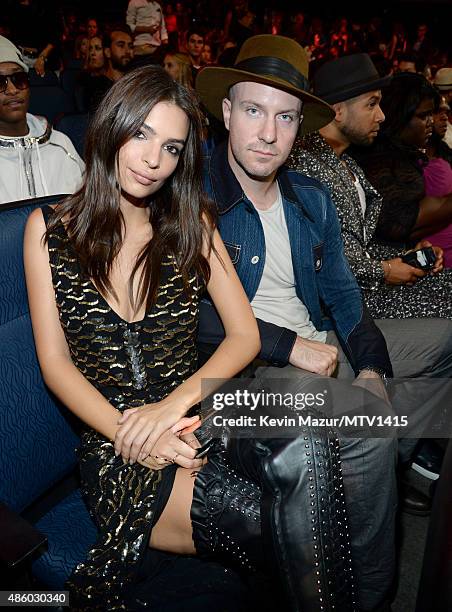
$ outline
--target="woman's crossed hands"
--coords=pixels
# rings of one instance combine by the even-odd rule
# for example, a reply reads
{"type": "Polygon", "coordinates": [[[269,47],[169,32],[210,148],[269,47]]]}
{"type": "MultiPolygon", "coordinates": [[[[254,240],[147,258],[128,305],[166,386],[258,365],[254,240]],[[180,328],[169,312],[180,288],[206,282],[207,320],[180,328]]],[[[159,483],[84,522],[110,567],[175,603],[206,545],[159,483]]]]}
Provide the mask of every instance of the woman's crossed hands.
{"type": "Polygon", "coordinates": [[[180,417],[180,408],[173,407],[164,401],[126,410],[118,420],[119,427],[115,439],[115,454],[122,456],[124,462],[133,463],[137,461],[142,464],[153,469],[161,469],[174,462],[184,468],[195,469],[202,465],[202,459],[195,460],[196,450],[200,445],[192,432],[200,426],[201,422],[198,416],[190,417],[180,417]]]}

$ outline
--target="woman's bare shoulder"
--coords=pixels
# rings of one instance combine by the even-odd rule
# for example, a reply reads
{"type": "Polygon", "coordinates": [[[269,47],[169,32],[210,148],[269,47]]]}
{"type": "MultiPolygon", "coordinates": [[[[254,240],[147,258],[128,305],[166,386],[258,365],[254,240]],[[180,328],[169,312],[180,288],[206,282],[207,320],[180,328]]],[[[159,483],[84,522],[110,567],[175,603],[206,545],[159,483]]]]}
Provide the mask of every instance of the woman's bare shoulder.
{"type": "Polygon", "coordinates": [[[43,214],[41,208],[37,207],[30,214],[27,220],[26,229],[26,233],[34,230],[45,230],[45,222],[43,214]]]}
{"type": "MultiPolygon", "coordinates": [[[[41,207],[36,207],[30,214],[27,221],[27,228],[35,229],[39,229],[45,231],[46,231],[46,224],[45,220],[44,213],[41,207]]],[[[46,206],[54,212],[57,209],[59,204],[55,203],[56,204],[50,204],[46,206]]]]}

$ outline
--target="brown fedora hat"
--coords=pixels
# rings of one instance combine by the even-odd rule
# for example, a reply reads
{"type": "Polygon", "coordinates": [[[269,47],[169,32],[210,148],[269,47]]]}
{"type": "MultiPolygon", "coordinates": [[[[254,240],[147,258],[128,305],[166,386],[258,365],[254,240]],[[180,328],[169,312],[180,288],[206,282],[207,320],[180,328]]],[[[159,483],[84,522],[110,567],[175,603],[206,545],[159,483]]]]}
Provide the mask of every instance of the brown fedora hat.
{"type": "Polygon", "coordinates": [[[369,55],[365,53],[359,53],[341,57],[325,63],[317,70],[313,80],[313,87],[315,94],[330,104],[341,102],[371,91],[379,90],[389,85],[393,76],[381,77],[378,72],[369,55]]]}
{"type": "Polygon", "coordinates": [[[433,83],[436,88],[440,91],[448,91],[452,89],[452,67],[446,67],[439,69],[436,73],[433,83]]]}
{"type": "Polygon", "coordinates": [[[207,109],[219,120],[223,121],[222,102],[228,94],[230,87],[239,82],[255,82],[270,86],[287,92],[301,99],[304,103],[303,113],[304,118],[300,128],[300,134],[306,134],[315,131],[329,123],[334,119],[335,113],[329,105],[309,92],[308,71],[308,59],[305,51],[295,40],[281,36],[264,34],[251,37],[244,42],[233,67],[206,67],[199,72],[196,79],[196,89],[207,109]]]}

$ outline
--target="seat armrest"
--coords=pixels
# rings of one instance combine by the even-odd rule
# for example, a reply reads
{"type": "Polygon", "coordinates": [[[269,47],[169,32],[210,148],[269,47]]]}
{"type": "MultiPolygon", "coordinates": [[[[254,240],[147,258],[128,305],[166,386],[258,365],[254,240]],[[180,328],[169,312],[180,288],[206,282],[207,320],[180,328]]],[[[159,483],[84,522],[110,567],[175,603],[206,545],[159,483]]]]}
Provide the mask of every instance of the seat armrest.
{"type": "Polygon", "coordinates": [[[0,502],[0,561],[6,564],[9,568],[13,568],[29,557],[34,552],[40,548],[47,545],[47,537],[40,532],[33,526],[19,515],[13,511],[4,504],[0,502]]]}

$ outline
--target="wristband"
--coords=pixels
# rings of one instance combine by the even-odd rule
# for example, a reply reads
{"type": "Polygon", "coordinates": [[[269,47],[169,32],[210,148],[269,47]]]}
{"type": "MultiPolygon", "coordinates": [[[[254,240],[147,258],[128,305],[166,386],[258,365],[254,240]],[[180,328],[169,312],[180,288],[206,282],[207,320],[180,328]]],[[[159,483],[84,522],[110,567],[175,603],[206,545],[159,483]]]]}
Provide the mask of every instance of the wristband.
{"type": "Polygon", "coordinates": [[[364,372],[373,372],[379,375],[383,382],[386,388],[389,384],[389,379],[384,369],[375,366],[370,366],[366,367],[363,367],[359,372],[359,373],[364,372]]]}

